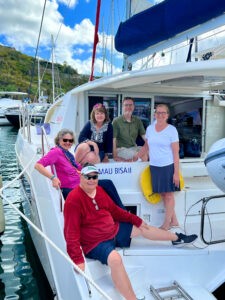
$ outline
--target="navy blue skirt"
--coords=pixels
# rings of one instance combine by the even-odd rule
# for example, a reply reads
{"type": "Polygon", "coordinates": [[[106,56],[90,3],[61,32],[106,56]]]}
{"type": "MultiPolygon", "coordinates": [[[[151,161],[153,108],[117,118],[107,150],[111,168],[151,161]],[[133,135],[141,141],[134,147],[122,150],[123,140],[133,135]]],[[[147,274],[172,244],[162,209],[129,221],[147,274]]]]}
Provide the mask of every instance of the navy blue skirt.
{"type": "Polygon", "coordinates": [[[152,189],[154,193],[161,193],[170,192],[174,192],[180,189],[175,186],[173,182],[174,167],[174,163],[170,165],[161,167],[154,166],[150,166],[151,175],[152,181],[152,189]]]}

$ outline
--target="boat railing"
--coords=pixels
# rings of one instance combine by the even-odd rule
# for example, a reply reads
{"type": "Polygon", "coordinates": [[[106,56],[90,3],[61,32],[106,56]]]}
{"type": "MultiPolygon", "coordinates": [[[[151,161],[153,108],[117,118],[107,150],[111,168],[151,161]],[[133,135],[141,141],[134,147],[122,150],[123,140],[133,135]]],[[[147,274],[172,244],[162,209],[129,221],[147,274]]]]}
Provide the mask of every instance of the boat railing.
{"type": "Polygon", "coordinates": [[[31,107],[31,104],[27,103],[23,103],[23,104],[19,111],[19,126],[22,130],[23,133],[23,137],[28,140],[29,144],[31,141],[31,126],[33,126],[42,125],[41,120],[42,120],[42,116],[35,116],[35,114],[31,107]],[[39,122],[34,122],[33,119],[34,119],[39,122]]]}
{"type": "Polygon", "coordinates": [[[29,104],[27,103],[23,103],[23,104],[19,111],[19,125],[22,130],[23,134],[23,137],[27,139],[30,144],[31,141],[31,132],[30,128],[31,124],[31,119],[29,111],[29,104]]]}
{"type": "Polygon", "coordinates": [[[46,131],[45,126],[43,125],[40,126],[41,134],[41,141],[42,155],[46,154],[45,153],[45,144],[46,142],[48,152],[50,149],[50,145],[46,131]]]}
{"type": "MultiPolygon", "coordinates": [[[[207,205],[211,200],[221,198],[225,198],[225,194],[221,194],[223,195],[216,195],[202,198],[201,218],[200,233],[201,238],[204,243],[208,245],[214,244],[221,243],[225,242],[225,239],[213,240],[209,240],[211,241],[206,240],[204,233],[205,225],[205,220],[207,213],[207,205]]],[[[224,212],[221,212],[221,214],[224,214],[224,212]]]]}
{"type": "Polygon", "coordinates": [[[54,102],[55,102],[65,95],[65,93],[61,93],[55,97],[54,102]]]}
{"type": "Polygon", "coordinates": [[[11,181],[2,187],[0,189],[0,197],[6,201],[12,209],[16,211],[30,226],[52,247],[73,267],[78,274],[82,275],[86,283],[87,288],[89,296],[91,297],[92,296],[92,292],[90,286],[91,285],[95,288],[97,292],[105,298],[105,299],[112,300],[94,281],[73,262],[71,258],[60,249],[46,234],[42,231],[28,218],[6,197],[4,196],[3,191],[13,184],[22,177],[22,175],[26,172],[33,162],[36,157],[36,153],[31,159],[30,161],[18,175],[11,181]]]}

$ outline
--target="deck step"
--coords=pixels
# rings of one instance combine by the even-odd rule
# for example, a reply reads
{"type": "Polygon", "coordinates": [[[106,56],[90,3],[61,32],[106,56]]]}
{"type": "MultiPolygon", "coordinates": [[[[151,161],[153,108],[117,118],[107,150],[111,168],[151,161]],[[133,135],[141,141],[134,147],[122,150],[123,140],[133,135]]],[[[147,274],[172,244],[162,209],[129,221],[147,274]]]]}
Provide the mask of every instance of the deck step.
{"type": "Polygon", "coordinates": [[[210,300],[216,300],[216,299],[213,294],[208,291],[203,287],[199,286],[192,286],[183,284],[182,286],[176,281],[175,281],[170,285],[166,286],[157,288],[154,288],[151,284],[150,287],[150,293],[152,297],[151,299],[162,300],[169,300],[173,299],[174,300],[178,299],[185,300],[195,300],[199,299],[210,300]]]}
{"type": "Polygon", "coordinates": [[[194,300],[179,284],[178,282],[174,281],[172,285],[171,286],[167,286],[162,288],[158,288],[156,289],[152,286],[150,286],[150,291],[155,299],[159,300],[174,299],[174,300],[177,299],[194,300]]]}

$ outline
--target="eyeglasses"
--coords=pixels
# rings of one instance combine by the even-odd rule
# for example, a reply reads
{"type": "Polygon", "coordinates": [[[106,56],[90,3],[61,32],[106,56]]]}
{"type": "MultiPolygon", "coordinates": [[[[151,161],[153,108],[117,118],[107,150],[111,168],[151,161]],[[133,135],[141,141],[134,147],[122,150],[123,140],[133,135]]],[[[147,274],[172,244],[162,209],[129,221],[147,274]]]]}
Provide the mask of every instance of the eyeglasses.
{"type": "Polygon", "coordinates": [[[155,112],[155,114],[160,115],[166,115],[168,113],[166,112],[155,112]]]}
{"type": "Polygon", "coordinates": [[[94,204],[96,210],[100,210],[99,209],[98,205],[95,199],[92,199],[92,203],[94,204]]]}
{"type": "Polygon", "coordinates": [[[67,143],[65,142],[73,143],[75,141],[72,139],[63,139],[63,142],[67,143]]]}
{"type": "Polygon", "coordinates": [[[125,104],[122,104],[127,107],[129,107],[127,106],[131,107],[135,104],[131,103],[130,104],[128,103],[125,104]]]}
{"type": "Polygon", "coordinates": [[[88,175],[82,174],[85,179],[90,180],[90,179],[97,180],[98,179],[98,175],[88,175]]]}

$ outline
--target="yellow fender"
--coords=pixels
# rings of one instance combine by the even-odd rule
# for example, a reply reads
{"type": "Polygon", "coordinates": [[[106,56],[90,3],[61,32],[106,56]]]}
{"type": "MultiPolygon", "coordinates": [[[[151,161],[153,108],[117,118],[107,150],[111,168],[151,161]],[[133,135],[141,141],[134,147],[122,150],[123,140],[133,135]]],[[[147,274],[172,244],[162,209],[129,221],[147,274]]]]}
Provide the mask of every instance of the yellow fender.
{"type": "MultiPolygon", "coordinates": [[[[157,193],[153,193],[152,189],[151,178],[150,168],[149,166],[145,168],[141,174],[140,179],[140,183],[142,192],[147,201],[151,203],[152,204],[157,204],[161,199],[160,195],[157,193]]],[[[182,190],[184,187],[184,180],[182,175],[180,171],[179,175],[180,179],[180,189],[182,190]]]]}

